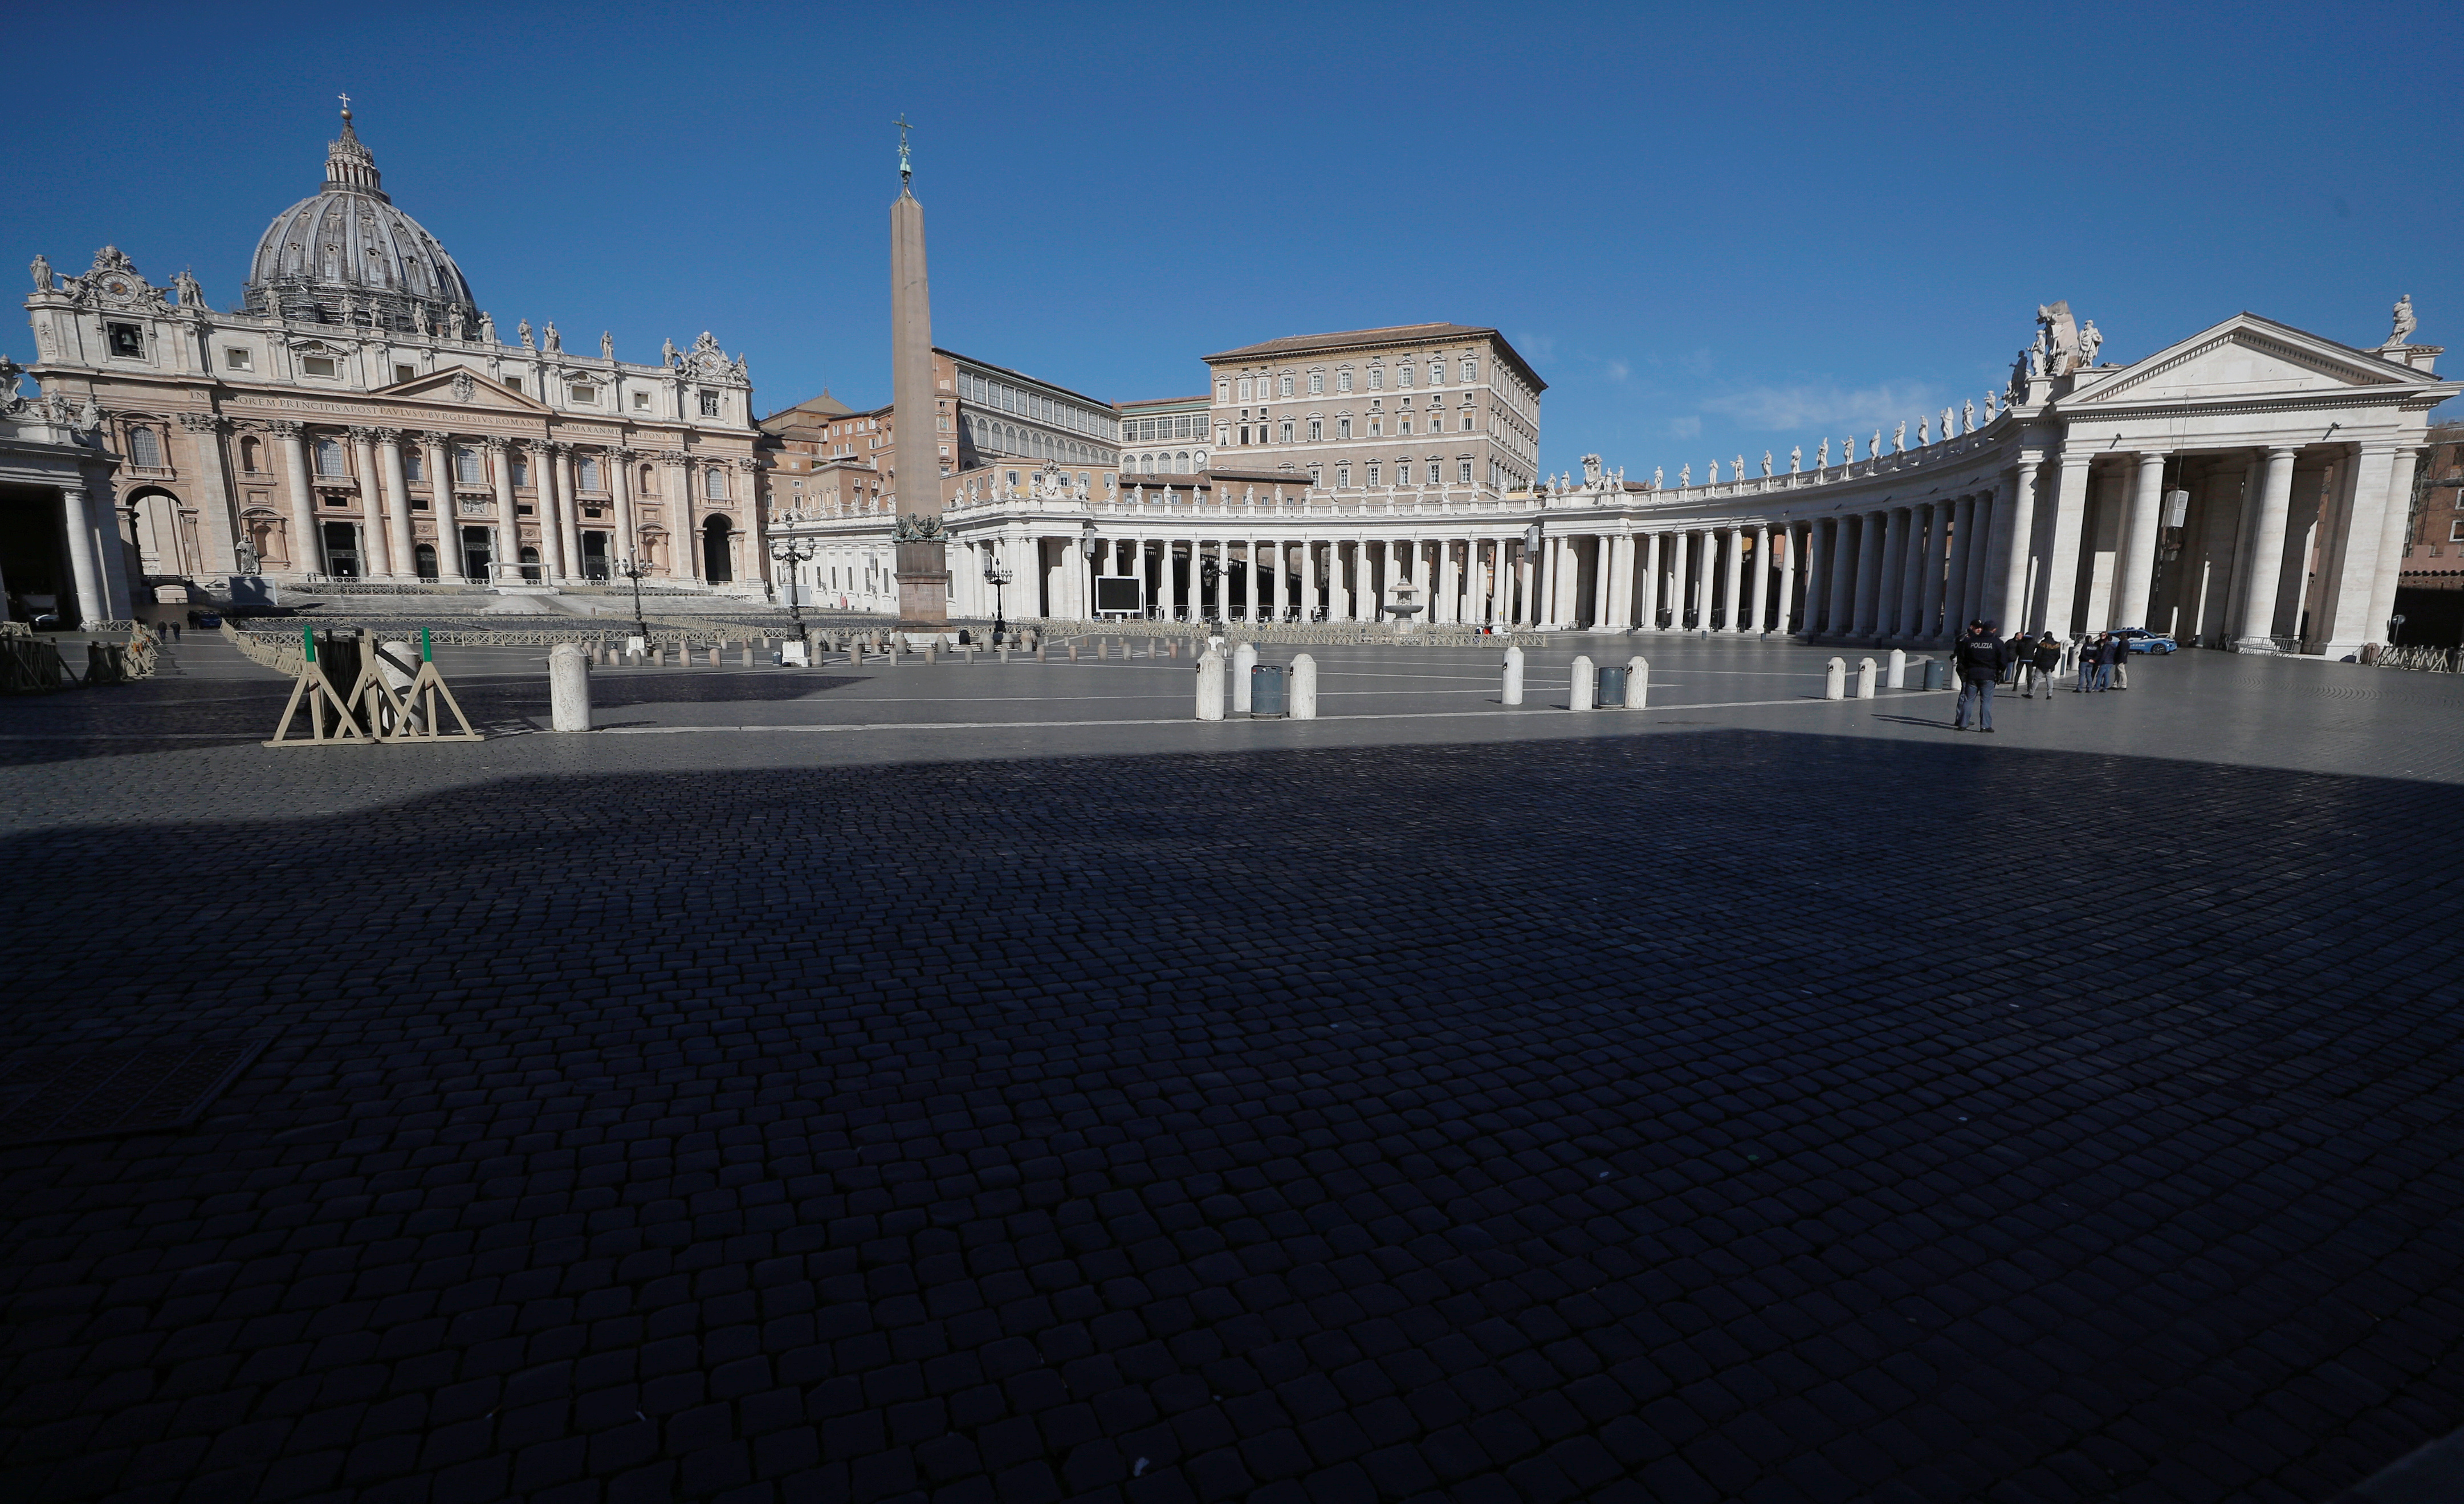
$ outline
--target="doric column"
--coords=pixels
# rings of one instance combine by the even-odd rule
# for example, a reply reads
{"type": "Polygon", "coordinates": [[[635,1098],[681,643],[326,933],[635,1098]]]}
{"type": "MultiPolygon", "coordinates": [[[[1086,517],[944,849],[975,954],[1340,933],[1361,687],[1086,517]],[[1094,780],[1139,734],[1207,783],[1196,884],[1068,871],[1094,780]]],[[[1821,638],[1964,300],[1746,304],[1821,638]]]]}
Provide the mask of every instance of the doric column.
{"type": "Polygon", "coordinates": [[[2248,587],[2243,600],[2243,613],[2234,644],[2238,651],[2276,652],[2273,630],[2281,574],[2296,448],[2277,447],[2267,450],[2256,526],[2251,542],[2248,587]]]}
{"type": "Polygon", "coordinates": [[[1976,538],[1968,555],[1966,578],[1963,585],[1963,608],[1957,628],[1947,634],[1951,641],[1963,634],[1969,620],[1983,619],[1995,604],[1989,600],[1989,579],[1999,580],[1991,573],[1994,538],[2010,525],[2011,483],[2007,481],[1974,498],[1973,523],[1976,538]]]}
{"type": "Polygon", "coordinates": [[[2383,640],[2377,634],[2389,631],[2403,557],[2409,543],[2410,503],[2419,455],[2418,450],[2407,446],[2395,451],[2386,491],[2386,499],[2363,632],[2365,640],[2383,640]]]}
{"type": "Polygon", "coordinates": [[[1744,534],[1742,529],[1734,526],[1723,530],[1727,554],[1724,581],[1725,597],[1722,608],[1721,630],[1731,634],[1741,630],[1740,617],[1744,534]]]}
{"type": "Polygon", "coordinates": [[[1920,586],[1917,601],[1916,626],[1910,635],[1919,643],[1936,639],[1941,622],[1944,562],[1947,530],[1946,524],[1949,512],[1948,503],[1927,503],[1919,509],[1920,522],[1918,527],[1920,586]]]}
{"type": "Polygon", "coordinates": [[[1660,534],[1646,532],[1636,541],[1639,570],[1639,587],[1636,593],[1639,630],[1657,630],[1661,592],[1659,576],[1661,563],[1660,534]]]}
{"type": "Polygon", "coordinates": [[[1978,515],[1977,499],[1971,495],[1957,498],[1950,522],[1949,551],[1937,640],[1955,641],[1963,632],[1972,610],[1966,587],[1978,515]]]}
{"type": "Polygon", "coordinates": [[[291,571],[303,574],[317,570],[321,561],[307,458],[302,439],[302,425],[293,420],[275,420],[266,425],[280,446],[293,538],[289,549],[291,571]]]}
{"type": "Polygon", "coordinates": [[[1856,575],[1856,553],[1860,520],[1856,514],[1843,514],[1834,520],[1833,546],[1826,566],[1829,598],[1825,631],[1830,636],[1843,638],[1853,634],[1856,575]]]}
{"type": "Polygon", "coordinates": [[[1863,515],[1860,523],[1852,611],[1852,633],[1859,638],[1875,635],[1882,567],[1887,552],[1887,532],[1885,515],[1878,511],[1863,515]]]}
{"type": "Polygon", "coordinates": [[[1799,529],[1794,523],[1787,523],[1778,536],[1781,552],[1778,562],[1777,611],[1766,630],[1784,635],[1792,630],[1792,613],[1799,550],[1799,529]]]}
{"type": "Polygon", "coordinates": [[[2163,503],[2163,479],[2167,455],[2161,452],[2143,452],[2138,455],[2133,492],[2120,538],[2109,627],[2155,629],[2146,620],[2163,503]]]}
{"type": "Polygon", "coordinates": [[[1749,596],[1750,625],[1745,630],[1759,634],[1770,630],[1768,595],[1772,568],[1772,531],[1767,523],[1756,527],[1753,542],[1753,565],[1749,596]]]}
{"type": "MultiPolygon", "coordinates": [[[[2051,528],[2043,563],[2043,624],[2063,637],[2071,630],[2087,512],[2090,456],[2066,454],[2061,461],[2051,528]]],[[[2015,571],[2019,588],[2014,596],[2021,613],[2016,619],[2020,627],[2034,628],[2038,620],[2026,612],[2035,592],[2029,588],[2024,559],[2034,536],[2035,509],[2023,515],[2013,508],[2014,553],[2022,558],[2015,571]]],[[[2006,621],[2001,630],[2007,636],[2013,629],[2006,621]]]]}
{"type": "MultiPolygon", "coordinates": [[[[2025,626],[2029,593],[2029,564],[2039,493],[2044,483],[2041,458],[2024,452],[2013,474],[1996,490],[1991,529],[1989,535],[1986,581],[1974,615],[1993,622],[1997,631],[2008,635],[2025,626]]],[[[2057,621],[2048,609],[2047,618],[2058,634],[2068,634],[2069,591],[2064,591],[2064,616],[2057,621]]],[[[2064,478],[2057,483],[2057,497],[2071,487],[2072,461],[2066,459],[2060,468],[2064,478]]],[[[2086,465],[2083,458],[2077,465],[2079,494],[2083,499],[2086,465]]]]}
{"type": "MultiPolygon", "coordinates": [[[[572,445],[562,441],[552,441],[549,446],[553,458],[558,490],[557,512],[561,561],[563,576],[568,580],[578,580],[584,574],[581,546],[577,478],[572,445]]],[[[752,510],[758,514],[760,500],[757,495],[750,502],[752,510]]],[[[765,556],[757,548],[757,557],[765,556]]]]}
{"type": "Polygon", "coordinates": [[[490,469],[496,512],[491,573],[491,584],[509,578],[506,572],[510,566],[512,580],[520,583],[519,536],[511,469],[513,446],[503,437],[490,436],[482,440],[490,469]]]}
{"type": "Polygon", "coordinates": [[[380,475],[383,484],[391,575],[398,580],[415,580],[417,575],[405,467],[402,450],[402,430],[380,427],[373,431],[377,442],[380,475]]]}
{"type": "Polygon", "coordinates": [[[80,486],[61,487],[62,523],[70,556],[72,577],[79,626],[90,630],[95,624],[111,618],[91,498],[86,489],[80,486]]]}
{"type": "Polygon", "coordinates": [[[1815,519],[1805,526],[1806,549],[1804,570],[1803,600],[1796,628],[1797,633],[1810,639],[1824,630],[1828,605],[1827,599],[1831,551],[1825,537],[1826,520],[1815,519]]]}
{"type": "Polygon", "coordinates": [[[1689,529],[1681,529],[1671,535],[1671,600],[1669,604],[1673,630],[1683,630],[1701,623],[1699,600],[1692,578],[1699,548],[1696,531],[1689,529]]]}
{"type": "Polygon", "coordinates": [[[1927,627],[1921,617],[1926,577],[1927,544],[1926,507],[1913,506],[1903,510],[1904,535],[1897,561],[1898,598],[1894,604],[1895,638],[1910,642],[1921,640],[1927,627]]]}
{"type": "Polygon", "coordinates": [[[363,576],[372,579],[387,578],[397,571],[388,559],[387,540],[375,451],[375,430],[354,426],[347,431],[352,444],[356,484],[363,517],[362,534],[364,541],[362,563],[363,576]]]}

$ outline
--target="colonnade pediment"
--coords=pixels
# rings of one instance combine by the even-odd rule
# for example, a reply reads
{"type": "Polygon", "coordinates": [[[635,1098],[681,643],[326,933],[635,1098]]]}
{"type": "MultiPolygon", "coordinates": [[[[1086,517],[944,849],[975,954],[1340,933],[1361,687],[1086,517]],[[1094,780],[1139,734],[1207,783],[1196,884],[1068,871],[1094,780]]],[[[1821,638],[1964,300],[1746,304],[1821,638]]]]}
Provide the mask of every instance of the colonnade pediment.
{"type": "Polygon", "coordinates": [[[2362,351],[2245,313],[2082,386],[2057,404],[2063,410],[2101,406],[2123,400],[2212,401],[2233,397],[2302,399],[2338,387],[2381,389],[2435,383],[2429,373],[2377,352],[2362,351]]]}

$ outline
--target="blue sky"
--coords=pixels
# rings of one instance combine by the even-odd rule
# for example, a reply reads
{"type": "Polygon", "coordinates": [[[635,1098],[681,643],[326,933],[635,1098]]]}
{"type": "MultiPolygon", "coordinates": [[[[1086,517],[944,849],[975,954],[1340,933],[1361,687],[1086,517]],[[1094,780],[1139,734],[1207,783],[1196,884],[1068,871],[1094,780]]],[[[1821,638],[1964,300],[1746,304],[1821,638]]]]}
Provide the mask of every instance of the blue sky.
{"type": "MultiPolygon", "coordinates": [[[[2456,252],[2452,76],[2464,12],[2443,4],[1824,7],[85,7],[80,33],[143,39],[138,52],[15,72],[16,149],[0,159],[0,253],[74,271],[112,241],[159,284],[190,264],[214,306],[235,305],[248,252],[275,211],[315,190],[342,90],[398,203],[442,238],[501,326],[553,320],[583,348],[607,327],[630,359],[708,329],[749,359],[764,412],[828,388],[858,406],[889,400],[887,233],[898,114],[915,122],[916,191],[927,207],[936,342],[1113,401],[1201,391],[1203,353],[1282,335],[1436,320],[1499,326],[1546,378],[1544,466],[1567,471],[1589,450],[1638,475],[1912,421],[2001,384],[2041,301],[2064,298],[2106,333],[2105,359],[2130,360],[2245,308],[2353,344],[2382,342],[2399,292],[2464,370],[2464,259],[2456,252]]],[[[0,350],[31,353],[22,324],[0,350]]]]}

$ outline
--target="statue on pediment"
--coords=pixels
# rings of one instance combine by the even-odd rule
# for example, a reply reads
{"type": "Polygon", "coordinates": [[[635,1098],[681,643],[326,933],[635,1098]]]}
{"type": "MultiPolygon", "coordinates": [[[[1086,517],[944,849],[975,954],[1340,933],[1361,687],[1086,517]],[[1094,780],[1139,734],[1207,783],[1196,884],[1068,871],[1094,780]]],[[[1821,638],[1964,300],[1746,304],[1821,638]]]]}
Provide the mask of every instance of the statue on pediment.
{"type": "Polygon", "coordinates": [[[2090,319],[2079,331],[2078,346],[2080,369],[2095,369],[2103,337],[2090,319]]]}
{"type": "Polygon", "coordinates": [[[2409,295],[2400,296],[2392,310],[2392,330],[2388,343],[2391,346],[2407,343],[2410,336],[2417,327],[2417,322],[2409,295]]]}
{"type": "Polygon", "coordinates": [[[33,258],[30,268],[34,284],[34,289],[39,293],[49,293],[55,291],[55,270],[46,256],[38,253],[33,258]]]}

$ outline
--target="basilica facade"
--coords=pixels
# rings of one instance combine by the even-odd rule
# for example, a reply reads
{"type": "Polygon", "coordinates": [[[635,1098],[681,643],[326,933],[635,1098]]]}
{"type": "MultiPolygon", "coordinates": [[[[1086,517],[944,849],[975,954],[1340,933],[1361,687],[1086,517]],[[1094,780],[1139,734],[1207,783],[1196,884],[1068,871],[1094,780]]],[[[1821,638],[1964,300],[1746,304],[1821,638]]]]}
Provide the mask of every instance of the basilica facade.
{"type": "Polygon", "coordinates": [[[0,494],[11,586],[54,578],[86,621],[116,617],[114,591],[133,608],[223,591],[232,578],[514,587],[605,580],[634,560],[664,584],[759,593],[763,573],[750,376],[709,334],[653,363],[619,361],[608,335],[572,350],[554,322],[501,331],[438,240],[391,201],[346,109],[319,191],[276,215],[253,253],[238,309],[218,312],[187,271],[157,286],[121,252],[106,246],[84,273],[63,276],[38,256],[29,300],[37,377],[47,397],[99,413],[101,445],[119,459],[109,497],[87,497],[116,526],[77,528],[61,498],[0,494]],[[37,528],[28,519],[48,505],[57,516],[37,528]]]}

